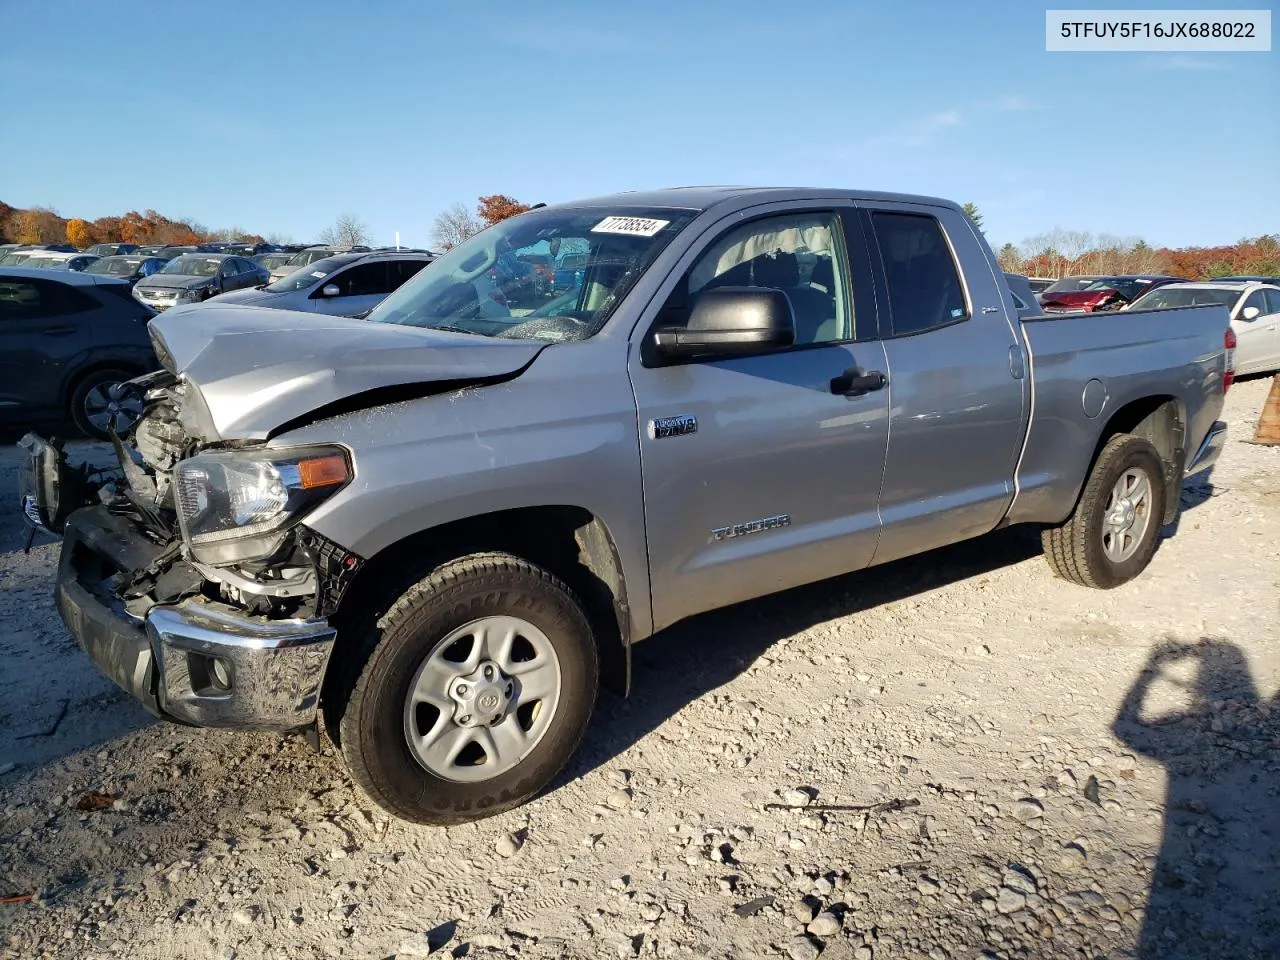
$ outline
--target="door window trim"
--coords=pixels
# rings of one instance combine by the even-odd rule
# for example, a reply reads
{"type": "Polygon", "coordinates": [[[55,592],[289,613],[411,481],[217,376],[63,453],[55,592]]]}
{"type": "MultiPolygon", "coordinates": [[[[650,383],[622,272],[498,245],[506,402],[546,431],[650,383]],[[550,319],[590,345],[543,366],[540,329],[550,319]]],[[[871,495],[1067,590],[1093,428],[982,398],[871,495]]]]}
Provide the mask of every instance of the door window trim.
{"type": "Polygon", "coordinates": [[[639,342],[639,354],[642,366],[650,369],[747,359],[865,342],[878,338],[877,296],[871,286],[871,272],[863,236],[853,233],[857,212],[853,201],[846,198],[777,201],[731,213],[709,224],[686,249],[641,312],[632,332],[644,330],[639,342]],[[663,310],[674,291],[712,245],[727,233],[751,223],[791,215],[800,216],[826,213],[834,218],[839,226],[834,242],[844,258],[851,323],[855,334],[853,338],[793,345],[746,355],[705,356],[683,359],[670,359],[659,356],[653,338],[663,310]],[[870,330],[868,335],[861,335],[863,316],[870,330]]]}
{"type": "Polygon", "coordinates": [[[855,201],[863,231],[868,255],[878,261],[872,271],[877,283],[877,295],[885,306],[881,340],[891,340],[918,336],[949,328],[972,320],[974,315],[970,288],[951,236],[939,212],[944,208],[912,205],[882,204],[855,201]],[[888,286],[888,273],[875,229],[872,214],[882,213],[930,218],[937,225],[951,258],[965,304],[965,315],[948,322],[909,332],[899,333],[894,329],[892,307],[888,286]]]}

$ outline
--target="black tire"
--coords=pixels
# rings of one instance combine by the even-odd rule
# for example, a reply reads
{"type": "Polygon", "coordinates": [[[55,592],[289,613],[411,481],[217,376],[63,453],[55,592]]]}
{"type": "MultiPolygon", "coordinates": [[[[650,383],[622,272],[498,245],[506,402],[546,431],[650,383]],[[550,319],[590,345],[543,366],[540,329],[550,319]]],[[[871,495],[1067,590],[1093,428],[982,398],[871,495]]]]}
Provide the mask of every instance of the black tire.
{"type": "Polygon", "coordinates": [[[1098,456],[1073,513],[1064,524],[1042,531],[1042,542],[1045,558],[1058,577],[1080,585],[1100,589],[1111,589],[1132,580],[1146,568],[1158,547],[1166,502],[1166,491],[1163,468],[1158,452],[1149,441],[1127,434],[1119,434],[1109,439],[1098,456]],[[1146,475],[1151,492],[1149,504],[1150,517],[1135,552],[1121,563],[1107,556],[1103,548],[1103,528],[1106,509],[1112,489],[1124,473],[1131,468],[1141,469],[1146,475]]]}
{"type": "Polygon", "coordinates": [[[325,717],[354,780],[377,805],[399,818],[422,824],[447,825],[482,819],[525,803],[548,785],[576,751],[594,707],[599,679],[597,647],[581,605],[565,584],[545,570],[510,554],[474,554],[445,564],[408,589],[345,653],[339,650],[334,681],[326,690],[325,717]],[[477,782],[457,782],[437,776],[417,761],[404,733],[404,706],[417,668],[451,631],[484,616],[518,616],[542,630],[554,649],[561,668],[561,697],[550,725],[531,752],[505,773],[477,782]]]}
{"type": "Polygon", "coordinates": [[[91,411],[87,408],[91,398],[99,388],[127,381],[138,375],[125,369],[113,368],[93,371],[82,378],[75,386],[71,393],[68,412],[76,428],[86,435],[94,439],[103,440],[110,439],[107,431],[94,425],[90,419],[91,411]]]}

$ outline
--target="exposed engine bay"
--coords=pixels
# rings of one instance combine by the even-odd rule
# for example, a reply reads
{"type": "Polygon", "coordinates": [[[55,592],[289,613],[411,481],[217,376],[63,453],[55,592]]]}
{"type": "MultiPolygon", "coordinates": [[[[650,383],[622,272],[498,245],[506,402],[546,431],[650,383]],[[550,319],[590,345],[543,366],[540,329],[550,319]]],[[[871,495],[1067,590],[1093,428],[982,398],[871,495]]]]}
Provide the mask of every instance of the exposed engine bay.
{"type": "Polygon", "coordinates": [[[142,619],[152,607],[201,596],[267,619],[326,617],[334,611],[363,560],[295,521],[298,506],[314,502],[316,491],[333,490],[348,478],[336,452],[323,449],[302,457],[254,457],[254,449],[268,453],[262,444],[204,443],[185,413],[190,385],[177,375],[163,369],[122,386],[141,402],[142,412],[134,423],[118,417],[112,428],[114,463],[69,461],[61,443],[29,435],[21,441],[29,456],[24,483],[24,510],[30,522],[59,535],[71,513],[82,506],[100,505],[158,548],[141,569],[104,571],[101,585],[132,618],[142,619]],[[240,536],[240,529],[207,531],[200,525],[207,514],[247,515],[253,521],[275,509],[273,520],[244,526],[257,536],[240,536]],[[248,470],[259,486],[249,488],[248,501],[240,490],[216,486],[217,470],[243,481],[248,470]],[[192,468],[208,462],[210,469],[192,468]]]}

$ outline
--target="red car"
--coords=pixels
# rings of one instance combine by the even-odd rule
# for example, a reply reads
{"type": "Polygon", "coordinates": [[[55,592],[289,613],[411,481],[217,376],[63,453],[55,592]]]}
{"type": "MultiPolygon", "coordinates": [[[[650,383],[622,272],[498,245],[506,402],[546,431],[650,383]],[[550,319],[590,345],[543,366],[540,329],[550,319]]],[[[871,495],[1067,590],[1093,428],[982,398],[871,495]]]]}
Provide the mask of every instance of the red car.
{"type": "Polygon", "coordinates": [[[1095,312],[1119,309],[1151,290],[1168,283],[1185,282],[1182,278],[1159,275],[1132,275],[1126,276],[1092,277],[1071,277],[1058,281],[1039,294],[1038,298],[1045,313],[1095,312]]]}

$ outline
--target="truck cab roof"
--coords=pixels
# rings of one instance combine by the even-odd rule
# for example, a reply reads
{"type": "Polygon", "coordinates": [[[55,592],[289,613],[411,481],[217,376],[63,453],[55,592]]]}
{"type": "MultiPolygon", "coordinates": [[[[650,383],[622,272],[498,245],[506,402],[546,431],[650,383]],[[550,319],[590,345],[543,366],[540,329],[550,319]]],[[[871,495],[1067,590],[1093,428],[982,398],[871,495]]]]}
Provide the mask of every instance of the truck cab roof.
{"type": "Polygon", "coordinates": [[[621,207],[626,206],[661,207],[705,211],[717,206],[730,204],[743,205],[744,200],[756,204],[817,198],[917,203],[960,210],[959,205],[949,200],[929,196],[842,188],[738,186],[688,186],[613,193],[550,206],[569,208],[580,207],[621,207]]]}

